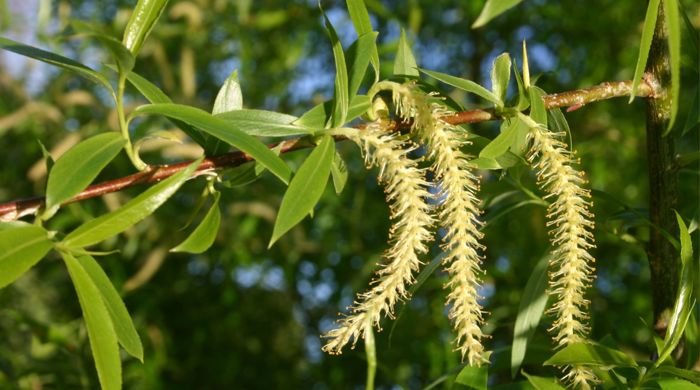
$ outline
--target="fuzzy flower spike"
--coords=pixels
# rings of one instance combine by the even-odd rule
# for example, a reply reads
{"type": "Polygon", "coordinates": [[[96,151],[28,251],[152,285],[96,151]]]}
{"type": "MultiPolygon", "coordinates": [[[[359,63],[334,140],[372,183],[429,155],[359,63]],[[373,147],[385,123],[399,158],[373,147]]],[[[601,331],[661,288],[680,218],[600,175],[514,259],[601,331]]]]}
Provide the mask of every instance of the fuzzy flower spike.
{"type": "MultiPolygon", "coordinates": [[[[561,141],[562,133],[553,133],[532,121],[529,117],[525,117],[531,128],[529,136],[532,140],[532,147],[528,159],[538,171],[538,183],[547,193],[547,198],[554,198],[548,210],[552,249],[550,284],[550,294],[554,296],[556,301],[550,310],[556,317],[551,329],[555,340],[560,347],[575,343],[586,342],[588,330],[587,319],[587,310],[590,302],[584,297],[586,289],[592,284],[594,259],[588,251],[595,246],[592,231],[594,226],[593,215],[589,209],[591,204],[589,191],[581,186],[586,183],[582,173],[573,168],[574,160],[565,143],[561,141]]],[[[588,389],[597,380],[594,374],[584,367],[575,366],[569,367],[566,377],[576,389],[588,389]]]]}
{"type": "Polygon", "coordinates": [[[478,292],[481,282],[481,268],[482,258],[479,253],[484,247],[479,242],[483,235],[479,230],[481,223],[478,219],[480,213],[479,202],[475,195],[479,188],[479,182],[477,176],[473,174],[467,157],[460,149],[467,144],[465,131],[444,121],[442,117],[450,114],[442,104],[430,101],[431,96],[417,90],[410,84],[387,83],[384,87],[392,91],[394,103],[400,115],[405,119],[413,119],[412,131],[428,148],[428,153],[433,162],[431,168],[434,172],[440,189],[436,196],[440,206],[438,217],[446,232],[443,238],[442,247],[445,254],[444,264],[450,277],[446,287],[450,290],[446,302],[450,306],[449,317],[452,321],[457,335],[455,343],[462,356],[470,365],[477,366],[488,362],[481,340],[484,336],[481,329],[483,322],[483,313],[478,292]]]}
{"type": "Polygon", "coordinates": [[[407,285],[413,282],[413,272],[417,271],[421,264],[418,255],[427,252],[426,242],[432,239],[430,228],[433,222],[429,206],[425,200],[431,196],[427,190],[428,184],[424,178],[424,171],[418,168],[416,162],[406,156],[412,149],[394,135],[386,132],[384,121],[371,122],[363,131],[350,129],[342,134],[353,140],[362,148],[367,166],[379,166],[379,181],[384,183],[387,200],[390,204],[390,217],[394,222],[391,228],[389,239],[391,246],[384,255],[386,262],[377,272],[370,290],[359,295],[348,315],[338,320],[338,327],[326,333],[323,337],[329,339],[323,350],[330,353],[340,353],[345,345],[352,339],[354,344],[373,326],[378,326],[382,315],[392,316],[394,307],[397,301],[408,296],[407,285]]]}

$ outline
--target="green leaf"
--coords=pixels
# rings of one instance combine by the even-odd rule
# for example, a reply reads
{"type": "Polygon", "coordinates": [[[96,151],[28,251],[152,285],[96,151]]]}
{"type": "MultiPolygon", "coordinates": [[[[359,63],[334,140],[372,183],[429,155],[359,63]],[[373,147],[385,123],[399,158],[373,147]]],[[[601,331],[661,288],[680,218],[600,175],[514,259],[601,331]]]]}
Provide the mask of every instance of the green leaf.
{"type": "Polygon", "coordinates": [[[202,221],[192,233],[181,243],[169,251],[174,252],[185,252],[197,254],[205,252],[214,242],[220,226],[221,218],[221,214],[218,205],[221,193],[217,192],[214,195],[214,202],[202,221]]]}
{"type": "Polygon", "coordinates": [[[640,82],[647,63],[649,53],[658,15],[659,5],[660,0],[649,0],[641,37],[639,53],[638,54],[629,101],[630,103],[634,100],[640,82]]]}
{"type": "Polygon", "coordinates": [[[552,131],[557,132],[565,133],[569,140],[569,145],[573,145],[573,141],[570,128],[567,120],[562,112],[560,108],[555,108],[547,110],[547,115],[549,126],[552,131]]]}
{"type": "Polygon", "coordinates": [[[348,54],[347,58],[348,62],[347,67],[349,70],[349,99],[352,100],[357,93],[366,73],[367,68],[371,58],[372,50],[376,50],[376,40],[378,33],[376,32],[370,32],[360,36],[351,46],[348,50],[348,54]]]}
{"type": "Polygon", "coordinates": [[[670,58],[671,72],[671,109],[669,123],[664,135],[668,134],[675,123],[677,114],[680,95],[680,73],[681,51],[681,36],[679,10],[679,5],[678,0],[664,0],[663,3],[668,35],[668,46],[670,58]]]}
{"type": "Polygon", "coordinates": [[[70,23],[71,27],[78,33],[95,39],[100,42],[102,46],[106,48],[111,54],[111,55],[120,70],[125,73],[130,71],[133,69],[135,62],[135,58],[127,48],[118,40],[107,33],[96,25],[79,20],[72,20],[70,23]]]}
{"type": "Polygon", "coordinates": [[[140,50],[145,40],[152,30],[168,2],[168,0],[138,0],[137,4],[133,11],[124,31],[123,42],[125,47],[130,50],[135,57],[140,50]]]}
{"type": "Polygon", "coordinates": [[[700,372],[689,370],[687,370],[667,365],[663,365],[653,370],[653,375],[656,376],[669,375],[678,377],[694,383],[697,385],[700,385],[700,372]]]}
{"type": "Polygon", "coordinates": [[[112,322],[118,341],[129,354],[143,362],[143,347],[139,336],[127,309],[119,294],[102,268],[92,256],[87,255],[76,258],[83,268],[99,291],[112,322]]]}
{"type": "Polygon", "coordinates": [[[125,141],[119,133],[109,132],[97,135],[87,139],[74,146],[58,159],[49,173],[46,196],[46,207],[48,215],[52,215],[61,203],[70,199],[88,186],[109,162],[113,160],[121,150],[125,141]]]}
{"type": "MultiPolygon", "coordinates": [[[[172,103],[172,101],[160,88],[141,76],[133,72],[127,73],[127,80],[151,103],[172,103]]],[[[193,141],[202,146],[206,145],[206,137],[193,127],[182,121],[170,119],[173,123],[185,132],[193,141]]],[[[206,153],[211,153],[208,149],[206,153]]]]}
{"type": "Polygon", "coordinates": [[[532,375],[526,374],[528,373],[523,372],[523,374],[527,379],[530,384],[537,390],[560,390],[566,389],[558,384],[556,378],[549,378],[532,375]]]}
{"type": "Polygon", "coordinates": [[[219,114],[236,110],[241,110],[243,107],[243,99],[239,81],[238,78],[238,71],[234,70],[221,87],[215,99],[212,114],[219,114]]]}
{"type": "Polygon", "coordinates": [[[52,247],[52,243],[47,236],[47,232],[42,227],[34,225],[11,223],[0,224],[0,288],[4,287],[13,282],[45,256],[52,247]]]}
{"type": "Polygon", "coordinates": [[[479,158],[489,158],[494,159],[501,156],[508,151],[509,147],[511,147],[516,139],[517,134],[518,120],[516,119],[502,121],[500,134],[484,147],[479,154],[479,158]]]}
{"type": "Polygon", "coordinates": [[[477,28],[481,27],[485,25],[494,18],[523,1],[521,0],[487,0],[487,1],[481,11],[480,15],[478,16],[476,21],[472,24],[471,28],[477,28]]]}
{"type": "Polygon", "coordinates": [[[60,55],[2,37],[0,37],[0,49],[6,50],[31,58],[74,72],[81,76],[86,78],[91,81],[103,86],[108,89],[113,96],[115,94],[110,83],[104,75],[76,61],[60,55]]]}
{"type": "Polygon", "coordinates": [[[119,355],[118,341],[112,321],[99,290],[79,261],[68,253],[61,253],[68,270],[78,296],[84,319],[94,360],[102,390],[121,389],[122,384],[121,371],[121,361],[119,355]]]}
{"type": "Polygon", "coordinates": [[[394,63],[393,74],[399,76],[419,77],[418,67],[410,45],[408,43],[405,32],[402,28],[398,44],[398,47],[394,63]]]}
{"type": "Polygon", "coordinates": [[[517,122],[514,139],[510,147],[510,151],[517,156],[522,157],[526,156],[528,149],[529,144],[528,135],[530,130],[528,125],[520,117],[514,118],[517,122]]]}
{"type": "Polygon", "coordinates": [[[579,365],[579,364],[592,366],[615,367],[637,367],[637,362],[622,351],[591,343],[579,343],[568,345],[554,354],[551,358],[544,362],[544,365],[562,366],[567,365],[579,365]]]}
{"type": "Polygon", "coordinates": [[[348,177],[348,173],[347,168],[344,161],[338,152],[336,151],[334,155],[331,167],[331,173],[335,190],[337,194],[340,194],[343,190],[347,182],[348,177]]]}
{"type": "Polygon", "coordinates": [[[277,216],[269,246],[270,247],[284,234],[303,219],[313,208],[320,198],[325,188],[330,171],[334,154],[334,139],[328,135],[324,135],[318,144],[301,166],[293,178],[284,196],[277,216]]]}
{"type": "Polygon", "coordinates": [[[466,366],[460,371],[455,380],[455,382],[465,386],[469,389],[482,390],[487,390],[488,374],[488,365],[482,365],[477,367],[473,366],[466,366]]]}
{"type": "Polygon", "coordinates": [[[503,53],[494,60],[491,72],[492,91],[495,96],[499,98],[501,102],[505,101],[508,85],[510,80],[511,60],[508,53],[503,53]]]}
{"type": "Polygon", "coordinates": [[[529,94],[525,86],[517,66],[514,66],[513,69],[515,76],[518,90],[518,94],[516,110],[518,111],[522,111],[528,108],[530,103],[529,102],[529,94]]]}
{"type": "Polygon", "coordinates": [[[314,130],[308,127],[293,123],[300,118],[286,114],[263,110],[251,109],[240,109],[219,114],[214,116],[227,122],[241,131],[249,135],[269,137],[282,137],[296,135],[313,135],[314,130]]]}
{"type": "MultiPolygon", "coordinates": [[[[308,111],[295,121],[294,124],[313,129],[323,129],[332,111],[332,102],[328,101],[317,105],[308,111]]],[[[365,113],[371,106],[371,103],[369,97],[365,95],[357,95],[351,100],[348,110],[346,121],[351,121],[365,113]]]]}
{"type": "Polygon", "coordinates": [[[668,378],[663,378],[665,379],[660,379],[654,382],[663,390],[696,390],[700,389],[700,387],[692,383],[685,380],[680,379],[668,378]]]}
{"type": "Polygon", "coordinates": [[[533,86],[534,87],[529,88],[530,100],[531,105],[530,112],[530,117],[536,122],[547,128],[548,123],[547,116],[547,112],[544,103],[543,96],[545,95],[544,91],[537,87],[533,86]]]}
{"type": "Polygon", "coordinates": [[[343,125],[346,121],[350,97],[349,96],[348,75],[345,58],[342,45],[330,21],[324,13],[325,26],[331,40],[336,69],[334,88],[334,105],[332,119],[330,123],[330,127],[338,127],[343,125]]]}
{"type": "Polygon", "coordinates": [[[138,107],[131,115],[157,114],[183,121],[243,151],[262,164],[286,184],[291,174],[289,167],[273,152],[269,150],[267,146],[255,138],[245,133],[228,122],[199,109],[190,106],[177,104],[152,104],[138,107]]]}
{"type": "Polygon", "coordinates": [[[422,72],[433,78],[442,82],[453,86],[457,88],[477,95],[499,106],[503,104],[498,97],[489,91],[487,89],[472,81],[460,78],[439,72],[430,71],[423,69],[418,69],[422,72]]]}
{"type": "Polygon", "coordinates": [[[693,279],[694,275],[693,253],[692,242],[689,232],[681,216],[676,211],[676,216],[679,227],[680,236],[681,272],[677,295],[671,315],[669,319],[663,347],[655,364],[656,368],[669,357],[680,341],[684,332],[686,326],[692,312],[692,308],[695,302],[693,294],[694,283],[693,279]]]}
{"type": "Polygon", "coordinates": [[[69,248],[81,248],[95,244],[123,231],[151,214],[171,196],[176,192],[183,183],[187,180],[200,164],[201,158],[178,173],[146,190],[117,210],[86,222],[67,235],[61,244],[69,248]]]}
{"type": "MultiPolygon", "coordinates": [[[[346,0],[348,11],[358,36],[361,37],[369,33],[373,33],[373,31],[369,15],[364,0],[346,0]]],[[[376,44],[376,37],[372,42],[372,46],[370,56],[370,63],[372,64],[375,74],[375,83],[379,80],[380,70],[380,66],[378,52],[376,44]]],[[[352,88],[350,99],[352,100],[352,88]]]]}
{"type": "Polygon", "coordinates": [[[521,366],[526,354],[527,346],[541,320],[547,301],[548,296],[546,292],[548,278],[547,269],[549,258],[545,255],[536,265],[531,273],[524,290],[519,306],[514,328],[514,337],[511,352],[511,374],[514,378],[521,366]]]}

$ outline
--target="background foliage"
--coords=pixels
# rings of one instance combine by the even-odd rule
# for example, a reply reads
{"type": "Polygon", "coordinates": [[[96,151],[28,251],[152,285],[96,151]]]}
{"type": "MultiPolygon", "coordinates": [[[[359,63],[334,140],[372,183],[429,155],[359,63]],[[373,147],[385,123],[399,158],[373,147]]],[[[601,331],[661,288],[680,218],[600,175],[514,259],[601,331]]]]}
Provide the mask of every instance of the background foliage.
{"type": "MultiPolygon", "coordinates": [[[[112,280],[122,291],[145,347],[145,362],[125,359],[125,388],[356,388],[364,386],[365,361],[362,347],[334,357],[322,354],[320,337],[367,282],[386,245],[388,207],[372,173],[366,172],[354,145],[339,144],[351,175],[345,191],[336,196],[330,184],[313,215],[267,250],[274,221],[285,187],[269,173],[254,183],[221,192],[222,226],[212,249],[200,255],[166,253],[187,236],[186,225],[205,183],[193,181],[152,216],[96,250],[122,249],[99,260],[112,280]]],[[[488,84],[491,61],[506,50],[521,64],[519,44],[527,39],[532,74],[542,74],[538,85],[550,92],[569,90],[605,81],[632,79],[645,9],[638,1],[527,1],[478,30],[470,28],[483,6],[482,2],[367,1],[376,31],[384,75],[390,75],[401,27],[405,27],[420,66],[488,84]]],[[[317,4],[312,1],[172,1],[137,59],[135,71],[159,85],[174,101],[210,110],[218,89],[234,68],[238,69],[245,107],[266,109],[299,115],[332,95],[334,72],[332,53],[317,4]]],[[[597,278],[591,294],[593,340],[609,336],[632,356],[645,360],[654,352],[648,270],[644,248],[649,229],[645,222],[648,186],[646,173],[643,98],[628,106],[625,98],[590,105],[567,115],[575,147],[595,193],[597,278]]],[[[67,73],[2,52],[0,60],[0,201],[43,193],[46,180],[41,143],[56,156],[81,139],[118,126],[110,98],[88,82],[67,73]]],[[[59,257],[54,255],[12,285],[0,290],[0,385],[26,388],[94,388],[98,385],[78,302],[59,257]]],[[[508,382],[510,346],[518,305],[529,274],[548,247],[543,208],[532,204],[499,214],[528,197],[515,183],[519,178],[527,189],[537,192],[532,174],[499,176],[490,171],[485,174],[481,192],[486,212],[485,306],[491,312],[486,329],[495,354],[492,384],[508,382]]],[[[384,322],[384,331],[376,334],[379,364],[376,384],[386,387],[422,388],[447,375],[449,384],[460,369],[459,355],[451,350],[452,333],[444,305],[443,277],[428,279],[395,322],[384,322]]],[[[66,32],[72,19],[86,20],[120,37],[128,17],[126,1],[0,1],[2,35],[57,51],[97,68],[109,58],[91,39],[75,39],[66,32]]],[[[678,141],[677,152],[692,162],[680,170],[680,212],[695,230],[698,218],[697,123],[685,123],[698,87],[681,89],[679,126],[688,130],[678,141]]],[[[52,229],[67,230],[125,202],[143,189],[134,189],[72,205],[51,221],[52,229]]],[[[145,143],[143,159],[152,164],[196,158],[202,151],[192,144],[158,140],[145,143]]],[[[544,323],[540,325],[525,360],[525,371],[544,376],[555,372],[540,365],[553,351],[544,323]]],[[[354,31],[343,2],[321,2],[345,47],[355,39],[354,31]]],[[[122,154],[97,179],[124,177],[134,169],[122,154]]],[[[697,51],[683,50],[684,80],[697,81],[697,51]]],[[[497,123],[474,125],[476,133],[491,138],[497,134],[497,123]]],[[[700,6],[686,3],[691,23],[700,26],[700,6]]],[[[288,154],[284,159],[296,168],[308,151],[288,154]]],[[[162,119],[147,119],[141,124],[163,129],[171,125],[162,119]]],[[[449,95],[458,102],[476,103],[457,90],[449,95]]],[[[130,90],[126,105],[133,107],[143,102],[130,90]]]]}

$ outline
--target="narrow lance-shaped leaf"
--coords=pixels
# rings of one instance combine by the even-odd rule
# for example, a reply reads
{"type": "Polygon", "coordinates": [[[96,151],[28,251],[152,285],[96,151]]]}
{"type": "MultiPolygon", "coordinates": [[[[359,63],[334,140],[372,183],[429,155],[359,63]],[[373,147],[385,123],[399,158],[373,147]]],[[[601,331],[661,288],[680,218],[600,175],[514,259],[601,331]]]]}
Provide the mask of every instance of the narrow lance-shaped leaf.
{"type": "MultiPolygon", "coordinates": [[[[172,100],[158,87],[146,79],[134,72],[127,73],[127,79],[150,103],[172,103],[172,100]]],[[[185,132],[193,141],[206,148],[206,141],[204,135],[190,125],[182,121],[171,119],[173,123],[185,132]]],[[[214,151],[207,150],[208,155],[209,154],[214,151]]]]}
{"type": "Polygon", "coordinates": [[[178,173],[146,190],[117,210],[89,221],[80,226],[66,236],[62,244],[70,248],[80,248],[92,245],[102,241],[123,231],[151,214],[176,192],[179,188],[191,175],[201,163],[201,158],[178,173]]]}
{"type": "Polygon", "coordinates": [[[181,243],[170,251],[175,252],[202,253],[208,249],[214,242],[221,222],[221,215],[218,204],[221,193],[217,192],[214,195],[214,202],[202,221],[192,233],[181,243]]]}
{"type": "Polygon", "coordinates": [[[69,23],[74,30],[79,33],[95,39],[110,52],[119,69],[123,72],[128,72],[132,70],[135,63],[135,59],[131,52],[118,40],[101,29],[97,26],[80,20],[73,20],[69,23]]]}
{"type": "Polygon", "coordinates": [[[158,114],[186,122],[199,129],[243,151],[262,164],[285,183],[287,184],[292,170],[273,152],[265,145],[257,139],[243,132],[230,123],[199,109],[190,106],[177,104],[152,104],[138,107],[131,115],[158,114]]]}
{"type": "Polygon", "coordinates": [[[398,46],[393,71],[394,75],[398,75],[415,77],[419,76],[416,60],[406,37],[405,31],[402,28],[398,46]]]}
{"type": "Polygon", "coordinates": [[[119,133],[113,132],[108,132],[91,137],[81,142],[69,150],[58,159],[49,173],[46,197],[47,216],[50,216],[59,207],[61,203],[70,199],[88,186],[109,162],[113,160],[121,150],[125,141],[119,133]]]}
{"type": "MultiPolygon", "coordinates": [[[[294,124],[314,129],[323,129],[332,111],[332,102],[328,101],[317,105],[305,113],[294,122],[294,124]]],[[[368,96],[364,95],[356,95],[350,103],[348,110],[348,115],[345,121],[350,121],[362,115],[370,108],[371,103],[368,96]]]]}
{"type": "Polygon", "coordinates": [[[506,94],[508,86],[510,80],[511,60],[508,53],[503,53],[494,60],[491,72],[492,91],[494,95],[500,99],[500,101],[505,101],[506,94]]]}
{"type": "Polygon", "coordinates": [[[83,268],[99,291],[112,322],[118,341],[129,354],[143,362],[143,347],[141,341],[126,307],[120,296],[111,281],[102,268],[92,256],[85,255],[77,258],[77,260],[83,268]]]}
{"type": "Polygon", "coordinates": [[[326,186],[334,154],[334,142],[332,136],[324,135],[316,147],[302,165],[293,178],[282,201],[275,223],[271,240],[269,246],[271,246],[284,234],[303,219],[313,208],[320,198],[326,186]]]}
{"type": "Polygon", "coordinates": [[[295,135],[314,135],[314,129],[298,124],[293,124],[300,119],[294,116],[271,111],[252,109],[242,109],[214,115],[217,117],[224,120],[243,132],[250,135],[268,137],[283,137],[295,135]]]}
{"type": "Polygon", "coordinates": [[[218,114],[235,110],[239,110],[243,108],[243,99],[239,81],[238,78],[238,71],[234,70],[225,81],[218,93],[215,99],[212,114],[218,114]]]}
{"type": "Polygon", "coordinates": [[[528,344],[532,337],[540,321],[546,305],[548,297],[546,291],[548,278],[547,269],[549,259],[546,255],[535,266],[526,284],[519,306],[514,328],[514,337],[511,352],[511,374],[514,378],[520,368],[526,353],[528,344]]]}
{"type": "Polygon", "coordinates": [[[46,230],[39,226],[13,223],[13,224],[4,223],[0,225],[0,288],[4,287],[13,282],[45,256],[52,247],[52,242],[48,239],[46,230]]]}
{"type": "Polygon", "coordinates": [[[530,101],[531,105],[530,112],[530,117],[536,122],[544,127],[547,127],[548,121],[547,116],[547,112],[544,104],[543,97],[545,95],[544,91],[537,87],[534,86],[529,89],[530,101]]]}
{"type": "Polygon", "coordinates": [[[114,94],[113,88],[105,76],[81,63],[58,54],[41,49],[2,37],[0,37],[0,49],[6,50],[31,58],[74,72],[81,76],[86,78],[91,81],[103,86],[108,89],[113,96],[114,94]]]}
{"type": "Polygon", "coordinates": [[[99,290],[79,261],[69,253],[61,253],[68,270],[78,296],[84,319],[92,352],[100,383],[103,390],[116,390],[121,389],[122,381],[121,374],[122,370],[117,338],[111,318],[102,298],[99,290]]]}
{"type": "Polygon", "coordinates": [[[462,369],[456,377],[455,382],[465,386],[469,389],[476,390],[487,390],[488,378],[488,365],[482,365],[480,366],[467,366],[462,369]]]}
{"type": "MultiPolygon", "coordinates": [[[[364,0],[346,0],[348,11],[358,36],[361,37],[369,33],[373,33],[373,31],[369,15],[364,0]]],[[[372,46],[370,56],[370,62],[374,70],[375,76],[375,83],[379,80],[380,72],[380,66],[378,52],[376,44],[376,33],[375,36],[375,40],[372,41],[372,46]]]]}
{"type": "Polygon", "coordinates": [[[680,215],[676,212],[677,223],[679,225],[681,253],[681,275],[676,298],[672,312],[668,322],[667,331],[664,341],[663,347],[655,364],[656,368],[669,357],[680,341],[688,321],[692,312],[692,308],[695,302],[693,293],[694,285],[694,270],[692,241],[686,225],[680,215]]]}
{"type": "Polygon", "coordinates": [[[528,373],[523,372],[523,374],[527,379],[530,384],[537,390],[563,390],[566,389],[558,384],[555,378],[549,378],[531,375],[527,374],[528,373]]]}
{"type": "Polygon", "coordinates": [[[135,7],[124,31],[123,42],[126,48],[130,50],[135,57],[138,54],[145,40],[152,30],[168,2],[168,0],[138,0],[136,7],[135,7]]]}
{"type": "Polygon", "coordinates": [[[335,190],[338,195],[343,191],[348,178],[348,173],[347,168],[344,161],[338,152],[336,151],[334,155],[333,160],[331,167],[331,173],[335,190]]]}
{"type": "Polygon", "coordinates": [[[497,105],[503,105],[499,98],[487,89],[472,81],[449,75],[444,73],[420,69],[420,71],[435,79],[463,90],[477,95],[497,105]]]}
{"type": "Polygon", "coordinates": [[[637,365],[634,359],[621,351],[596,344],[590,343],[578,343],[568,345],[554,354],[551,358],[544,362],[544,365],[560,366],[571,365],[585,365],[596,366],[619,367],[636,367],[637,365]]]}
{"type": "Polygon", "coordinates": [[[516,131],[518,126],[518,122],[517,118],[502,122],[500,134],[481,150],[479,154],[479,158],[490,158],[494,159],[506,153],[516,139],[517,134],[516,131]]]}
{"type": "Polygon", "coordinates": [[[678,0],[664,0],[663,3],[668,35],[668,42],[671,70],[671,82],[670,86],[671,92],[671,111],[668,126],[664,134],[665,135],[669,133],[675,123],[678,109],[680,94],[680,73],[681,51],[681,36],[679,10],[679,5],[678,0]]]}
{"type": "Polygon", "coordinates": [[[360,36],[357,41],[354,42],[348,50],[348,54],[347,58],[348,62],[347,67],[349,70],[349,99],[352,100],[357,93],[366,73],[366,70],[370,61],[372,49],[376,49],[376,38],[378,34],[377,32],[370,32],[360,36]]]}
{"type": "Polygon", "coordinates": [[[634,73],[633,82],[630,94],[630,98],[629,102],[631,103],[634,99],[647,62],[658,14],[660,0],[649,0],[643,27],[638,55],[634,73]]]}
{"type": "Polygon", "coordinates": [[[481,12],[476,21],[472,24],[472,28],[477,28],[481,27],[485,25],[494,18],[523,1],[521,0],[487,0],[481,12]]]}
{"type": "Polygon", "coordinates": [[[325,25],[331,41],[336,70],[334,86],[334,103],[333,114],[331,118],[330,127],[338,127],[345,123],[348,111],[349,99],[348,75],[344,53],[341,43],[333,26],[324,12],[325,25]]]}

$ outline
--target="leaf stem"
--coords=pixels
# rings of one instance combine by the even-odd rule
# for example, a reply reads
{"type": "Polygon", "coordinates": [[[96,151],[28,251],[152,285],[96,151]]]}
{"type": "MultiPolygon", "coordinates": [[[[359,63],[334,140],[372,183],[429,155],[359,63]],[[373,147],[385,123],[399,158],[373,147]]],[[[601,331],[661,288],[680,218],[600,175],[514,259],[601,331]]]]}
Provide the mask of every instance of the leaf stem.
{"type": "Polygon", "coordinates": [[[120,131],[123,137],[126,142],[124,148],[130,160],[136,169],[143,171],[149,166],[141,160],[131,141],[127,122],[125,114],[123,98],[125,88],[126,74],[120,67],[119,71],[118,88],[116,96],[116,107],[120,131]]]}

